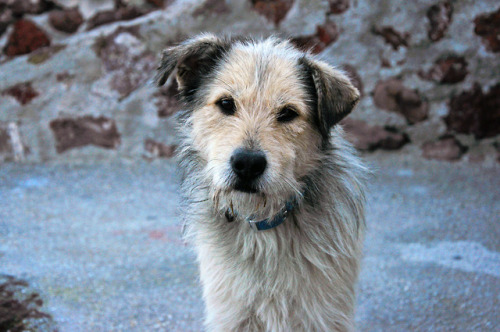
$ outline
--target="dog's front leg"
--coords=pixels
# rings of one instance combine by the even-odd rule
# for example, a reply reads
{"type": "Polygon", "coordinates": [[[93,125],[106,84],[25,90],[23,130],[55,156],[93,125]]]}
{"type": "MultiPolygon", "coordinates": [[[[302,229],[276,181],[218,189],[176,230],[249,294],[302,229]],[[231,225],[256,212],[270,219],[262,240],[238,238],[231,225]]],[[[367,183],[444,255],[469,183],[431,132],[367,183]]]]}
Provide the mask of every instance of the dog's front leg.
{"type": "Polygon", "coordinates": [[[232,299],[222,290],[219,292],[208,291],[205,287],[204,294],[206,305],[206,315],[205,324],[207,331],[213,332],[240,331],[245,332],[264,331],[265,329],[261,322],[243,302],[232,299]]]}

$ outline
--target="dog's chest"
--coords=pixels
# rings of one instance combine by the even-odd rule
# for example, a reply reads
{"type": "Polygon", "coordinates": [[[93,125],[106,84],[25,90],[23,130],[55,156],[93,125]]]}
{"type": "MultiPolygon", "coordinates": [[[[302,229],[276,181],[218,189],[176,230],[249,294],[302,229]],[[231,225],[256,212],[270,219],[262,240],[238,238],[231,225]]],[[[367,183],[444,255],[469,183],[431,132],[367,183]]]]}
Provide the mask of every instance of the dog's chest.
{"type": "Polygon", "coordinates": [[[321,265],[331,265],[333,259],[314,244],[298,230],[291,220],[287,220],[286,222],[273,229],[265,231],[255,231],[243,221],[235,221],[225,226],[229,228],[222,232],[218,230],[211,230],[200,239],[210,239],[210,241],[199,240],[197,245],[200,264],[206,266],[201,266],[201,273],[205,272],[212,279],[227,279],[223,283],[232,284],[234,288],[243,289],[252,288],[254,292],[260,290],[264,293],[271,291],[289,294],[296,293],[298,288],[315,277],[317,269],[315,265],[321,260],[321,265]]]}

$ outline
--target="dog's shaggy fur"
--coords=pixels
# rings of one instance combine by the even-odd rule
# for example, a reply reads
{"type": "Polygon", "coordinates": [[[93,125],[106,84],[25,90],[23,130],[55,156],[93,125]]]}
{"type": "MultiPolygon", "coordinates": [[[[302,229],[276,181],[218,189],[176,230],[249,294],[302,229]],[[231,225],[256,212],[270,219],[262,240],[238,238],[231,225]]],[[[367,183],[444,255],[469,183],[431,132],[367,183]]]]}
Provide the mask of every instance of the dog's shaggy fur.
{"type": "Polygon", "coordinates": [[[181,139],[178,154],[182,175],[182,189],[186,203],[185,210],[186,234],[196,248],[206,309],[206,327],[210,331],[353,331],[354,288],[358,273],[364,227],[364,180],[367,171],[343,137],[342,128],[336,124],[352,110],[359,98],[359,93],[344,74],[309,54],[298,51],[288,41],[271,38],[259,41],[243,39],[220,39],[209,33],[164,50],[156,79],[158,85],[163,85],[174,71],[186,109],[179,114],[181,139]],[[263,152],[267,161],[266,169],[247,191],[236,187],[238,179],[230,161],[236,150],[241,149],[263,152]],[[281,225],[266,231],[256,231],[249,227],[246,217],[273,218],[292,197],[295,207],[281,225]]]}

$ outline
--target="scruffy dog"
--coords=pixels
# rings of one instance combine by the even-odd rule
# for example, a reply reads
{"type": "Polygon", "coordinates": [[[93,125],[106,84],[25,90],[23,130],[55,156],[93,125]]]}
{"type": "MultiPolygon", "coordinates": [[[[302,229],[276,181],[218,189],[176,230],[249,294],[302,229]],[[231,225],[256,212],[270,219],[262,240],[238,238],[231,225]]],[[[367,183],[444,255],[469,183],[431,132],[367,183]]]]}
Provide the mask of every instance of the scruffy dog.
{"type": "Polygon", "coordinates": [[[364,182],[366,170],[343,137],[342,127],[335,125],[351,111],[359,99],[359,92],[342,72],[293,47],[288,41],[272,38],[261,40],[222,38],[205,34],[165,50],[156,77],[156,84],[163,85],[174,71],[185,110],[179,113],[181,139],[178,154],[182,177],[182,190],[186,204],[186,234],[196,248],[206,309],[205,325],[208,331],[353,331],[355,281],[358,274],[364,227],[364,182]]]}

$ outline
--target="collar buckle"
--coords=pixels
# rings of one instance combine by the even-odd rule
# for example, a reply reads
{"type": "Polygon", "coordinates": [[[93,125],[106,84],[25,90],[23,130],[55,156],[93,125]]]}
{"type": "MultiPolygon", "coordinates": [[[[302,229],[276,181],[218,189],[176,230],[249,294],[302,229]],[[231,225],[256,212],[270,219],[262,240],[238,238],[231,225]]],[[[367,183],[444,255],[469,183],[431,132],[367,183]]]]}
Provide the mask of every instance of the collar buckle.
{"type": "Polygon", "coordinates": [[[248,219],[246,219],[251,229],[253,229],[255,231],[259,231],[259,229],[257,225],[258,221],[253,220],[246,218],[248,219]]]}

